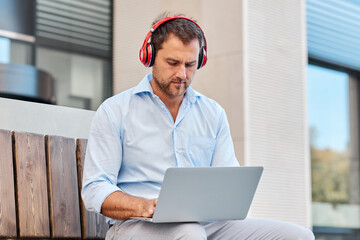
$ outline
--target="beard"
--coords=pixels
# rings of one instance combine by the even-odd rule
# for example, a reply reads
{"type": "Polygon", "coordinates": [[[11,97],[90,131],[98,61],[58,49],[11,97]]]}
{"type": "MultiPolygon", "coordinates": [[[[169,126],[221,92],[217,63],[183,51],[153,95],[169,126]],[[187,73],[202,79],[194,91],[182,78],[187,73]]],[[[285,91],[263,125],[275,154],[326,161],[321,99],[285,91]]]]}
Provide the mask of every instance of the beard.
{"type": "Polygon", "coordinates": [[[183,96],[188,88],[190,84],[190,80],[186,79],[171,79],[168,81],[162,81],[158,79],[154,74],[153,76],[154,82],[155,82],[161,92],[162,92],[169,97],[173,98],[176,97],[183,96]],[[176,85],[176,83],[181,83],[180,85],[176,85]]]}

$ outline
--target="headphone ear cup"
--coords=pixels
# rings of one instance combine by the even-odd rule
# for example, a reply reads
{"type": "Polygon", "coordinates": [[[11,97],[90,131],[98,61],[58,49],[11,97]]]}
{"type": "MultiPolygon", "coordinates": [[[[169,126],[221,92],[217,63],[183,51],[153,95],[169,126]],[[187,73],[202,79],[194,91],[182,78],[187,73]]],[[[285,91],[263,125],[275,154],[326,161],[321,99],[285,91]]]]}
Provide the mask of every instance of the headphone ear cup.
{"type": "Polygon", "coordinates": [[[142,64],[143,63],[145,66],[146,62],[147,54],[146,45],[144,47],[143,45],[139,52],[139,58],[142,64]]]}
{"type": "Polygon", "coordinates": [[[198,64],[197,69],[199,69],[205,65],[207,59],[206,52],[203,46],[200,50],[198,60],[198,64]]]}
{"type": "Polygon", "coordinates": [[[147,43],[145,49],[145,56],[143,64],[146,66],[144,67],[149,67],[149,56],[151,53],[151,47],[149,43],[147,43]]]}
{"type": "Polygon", "coordinates": [[[155,60],[155,49],[152,43],[149,43],[149,44],[148,48],[150,53],[148,55],[149,64],[148,67],[154,66],[153,65],[155,60]]]}

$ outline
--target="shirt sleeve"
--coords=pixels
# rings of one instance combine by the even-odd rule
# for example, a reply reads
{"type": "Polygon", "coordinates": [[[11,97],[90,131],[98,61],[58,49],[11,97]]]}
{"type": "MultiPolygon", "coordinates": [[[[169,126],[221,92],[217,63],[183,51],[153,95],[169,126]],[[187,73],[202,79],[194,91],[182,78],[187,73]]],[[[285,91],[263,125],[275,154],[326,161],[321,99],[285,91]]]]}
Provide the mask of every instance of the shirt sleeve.
{"type": "Polygon", "coordinates": [[[122,161],[122,147],[120,133],[120,124],[115,124],[116,121],[109,109],[103,104],[99,108],[95,114],[90,129],[84,165],[83,176],[82,197],[86,208],[90,211],[95,211],[100,213],[102,204],[108,195],[116,191],[121,191],[117,185],[117,180],[122,161]]]}
{"type": "Polygon", "coordinates": [[[212,159],[211,166],[227,167],[228,166],[239,166],[239,163],[235,155],[233,142],[232,139],[229,125],[225,111],[222,109],[219,120],[218,128],[215,145],[212,159]]]}

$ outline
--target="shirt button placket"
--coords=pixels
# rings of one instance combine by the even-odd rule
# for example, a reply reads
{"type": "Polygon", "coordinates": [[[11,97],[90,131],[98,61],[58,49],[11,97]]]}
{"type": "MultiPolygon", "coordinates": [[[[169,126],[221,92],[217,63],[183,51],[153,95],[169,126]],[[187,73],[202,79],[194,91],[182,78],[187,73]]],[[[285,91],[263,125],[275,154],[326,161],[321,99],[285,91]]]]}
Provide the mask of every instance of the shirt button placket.
{"type": "Polygon", "coordinates": [[[181,146],[181,142],[180,142],[181,140],[179,139],[178,132],[176,128],[176,125],[174,125],[173,130],[174,141],[174,145],[175,155],[177,163],[177,166],[183,166],[183,160],[181,154],[181,149],[178,147],[181,146]]]}

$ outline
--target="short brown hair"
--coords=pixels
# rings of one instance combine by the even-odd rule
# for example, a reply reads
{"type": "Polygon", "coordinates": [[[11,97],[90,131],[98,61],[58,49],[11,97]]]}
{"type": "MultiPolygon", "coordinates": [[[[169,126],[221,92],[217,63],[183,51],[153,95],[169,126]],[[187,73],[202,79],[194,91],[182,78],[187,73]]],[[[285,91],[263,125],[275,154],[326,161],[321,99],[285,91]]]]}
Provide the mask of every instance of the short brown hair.
{"type": "MultiPolygon", "coordinates": [[[[151,38],[151,43],[153,44],[156,54],[156,51],[162,48],[163,42],[167,39],[170,34],[173,34],[181,40],[185,44],[189,44],[192,40],[197,39],[199,40],[199,47],[204,46],[205,42],[202,30],[194,23],[188,20],[181,18],[176,18],[178,19],[173,19],[163,23],[152,33],[151,38]]],[[[159,21],[164,18],[172,15],[167,13],[163,13],[156,18],[152,25],[153,26],[159,21]]],[[[185,16],[182,14],[175,14],[179,16],[185,16]]]]}

